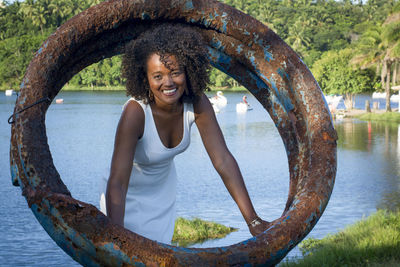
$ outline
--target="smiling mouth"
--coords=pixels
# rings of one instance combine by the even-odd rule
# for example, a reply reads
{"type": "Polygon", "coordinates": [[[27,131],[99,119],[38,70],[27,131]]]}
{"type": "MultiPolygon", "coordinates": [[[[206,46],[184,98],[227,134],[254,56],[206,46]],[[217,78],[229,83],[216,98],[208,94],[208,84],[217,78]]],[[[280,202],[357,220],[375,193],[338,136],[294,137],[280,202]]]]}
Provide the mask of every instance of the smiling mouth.
{"type": "Polygon", "coordinates": [[[166,95],[170,95],[174,94],[177,90],[176,88],[172,89],[166,90],[161,91],[166,95]]]}

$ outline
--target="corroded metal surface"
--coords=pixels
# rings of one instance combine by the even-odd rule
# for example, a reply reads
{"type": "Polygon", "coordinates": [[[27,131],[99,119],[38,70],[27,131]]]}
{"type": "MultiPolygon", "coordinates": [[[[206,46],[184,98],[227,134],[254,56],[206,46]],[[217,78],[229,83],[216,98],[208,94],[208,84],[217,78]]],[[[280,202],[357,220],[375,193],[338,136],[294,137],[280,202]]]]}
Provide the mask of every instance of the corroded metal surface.
{"type": "Polygon", "coordinates": [[[21,84],[21,91],[15,107],[15,112],[48,96],[52,101],[64,84],[75,74],[90,64],[122,52],[126,43],[135,38],[151,24],[168,21],[190,24],[202,34],[208,43],[209,57],[212,64],[233,77],[246,87],[266,109],[275,123],[285,145],[288,157],[290,176],[290,185],[288,201],[281,217],[274,220],[269,228],[261,235],[227,247],[198,249],[175,247],[151,241],[114,224],[93,206],[74,199],[62,181],[53,163],[47,140],[45,128],[45,115],[50,103],[44,102],[16,115],[12,130],[10,158],[12,180],[14,184],[19,184],[30,208],[44,228],[60,247],[81,264],[89,266],[107,265],[162,266],[200,266],[275,265],[297,244],[308,234],[323,213],[332,191],[336,172],[336,133],[333,127],[330,114],[318,85],[307,68],[294,52],[269,28],[246,14],[213,0],[117,0],[104,2],[77,15],[56,30],[40,48],[31,62],[21,84]],[[295,130],[286,113],[292,109],[298,119],[295,130]]]}

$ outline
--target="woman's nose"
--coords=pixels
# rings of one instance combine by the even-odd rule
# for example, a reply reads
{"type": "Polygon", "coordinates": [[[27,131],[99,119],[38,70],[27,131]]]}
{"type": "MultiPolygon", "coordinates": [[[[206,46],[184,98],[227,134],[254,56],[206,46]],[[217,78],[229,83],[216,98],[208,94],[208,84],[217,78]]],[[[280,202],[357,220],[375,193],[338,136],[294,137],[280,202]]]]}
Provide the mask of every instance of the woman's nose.
{"type": "Polygon", "coordinates": [[[164,85],[167,86],[173,86],[174,84],[174,82],[171,76],[170,75],[166,75],[166,77],[164,81],[164,85]]]}

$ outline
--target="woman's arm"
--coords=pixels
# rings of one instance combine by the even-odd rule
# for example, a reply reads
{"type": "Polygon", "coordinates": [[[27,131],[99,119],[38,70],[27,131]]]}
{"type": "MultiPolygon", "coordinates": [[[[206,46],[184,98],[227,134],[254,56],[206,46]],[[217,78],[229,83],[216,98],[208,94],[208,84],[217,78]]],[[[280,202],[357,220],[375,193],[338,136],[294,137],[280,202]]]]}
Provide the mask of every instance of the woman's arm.
{"type": "Polygon", "coordinates": [[[143,135],[144,127],[144,112],[140,105],[135,101],[129,101],[126,105],[122,113],[116,132],[114,146],[114,150],[112,158],[110,175],[107,186],[106,197],[107,216],[115,223],[124,226],[124,219],[126,195],[133,163],[135,149],[138,139],[143,135]]]}
{"type": "Polygon", "coordinates": [[[222,133],[218,124],[212,107],[206,95],[203,94],[201,98],[194,106],[195,118],[196,124],[199,130],[203,143],[215,169],[219,174],[231,196],[237,204],[247,224],[252,235],[256,235],[259,234],[267,228],[268,223],[258,218],[248,194],[247,190],[242,177],[240,170],[236,161],[230,152],[227,147],[222,133]]]}

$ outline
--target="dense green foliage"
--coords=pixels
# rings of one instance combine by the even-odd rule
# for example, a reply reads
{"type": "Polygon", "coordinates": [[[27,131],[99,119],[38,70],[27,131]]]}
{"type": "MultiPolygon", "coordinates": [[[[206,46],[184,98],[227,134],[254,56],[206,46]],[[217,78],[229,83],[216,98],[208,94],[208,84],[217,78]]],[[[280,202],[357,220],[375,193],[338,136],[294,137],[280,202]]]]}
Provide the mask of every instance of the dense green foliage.
{"type": "MultiPolygon", "coordinates": [[[[400,56],[400,7],[399,0],[344,0],[340,1],[330,0],[224,0],[224,2],[249,14],[266,24],[291,46],[302,58],[305,63],[316,73],[316,77],[325,93],[346,94],[350,99],[352,94],[377,89],[390,90],[390,85],[397,83],[400,64],[397,63],[400,56]]],[[[11,3],[5,1],[0,9],[0,89],[17,88],[29,62],[40,45],[57,27],[77,13],[102,1],[98,0],[27,0],[11,3]]],[[[92,65],[79,73],[68,83],[69,87],[114,87],[124,86],[120,76],[121,58],[117,56],[92,65]]],[[[211,85],[215,87],[235,87],[239,85],[236,81],[215,69],[210,72],[211,85]]]]}
{"type": "Polygon", "coordinates": [[[178,217],[175,223],[174,233],[172,241],[175,244],[179,244],[179,246],[186,246],[197,243],[212,239],[222,238],[232,232],[237,231],[237,229],[229,227],[213,222],[205,221],[198,218],[194,218],[190,220],[180,217],[178,217]]]}
{"type": "Polygon", "coordinates": [[[350,62],[354,53],[354,50],[350,48],[346,48],[338,51],[329,51],[324,53],[319,60],[316,61],[313,65],[312,72],[326,94],[344,94],[346,107],[351,109],[353,102],[353,95],[357,93],[361,93],[364,91],[372,91],[374,83],[374,73],[369,69],[363,69],[365,70],[358,69],[347,63],[350,62]]]}
{"type": "Polygon", "coordinates": [[[329,235],[321,240],[312,238],[307,239],[299,245],[304,257],[293,262],[284,262],[279,266],[319,266],[400,266],[400,211],[391,212],[383,210],[378,211],[366,219],[359,222],[334,235],[329,235]]]}

